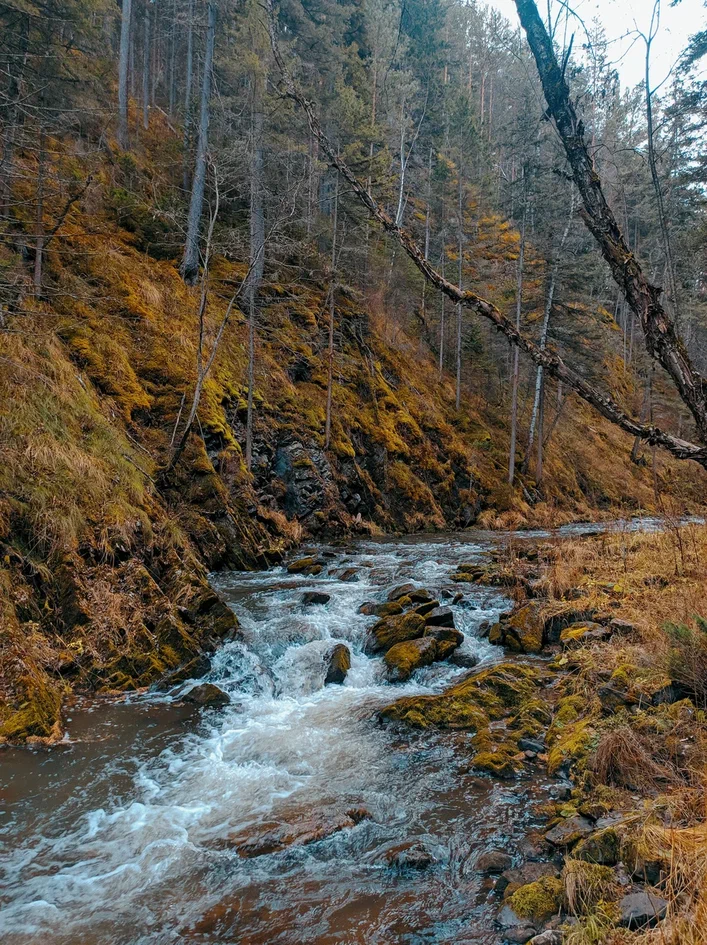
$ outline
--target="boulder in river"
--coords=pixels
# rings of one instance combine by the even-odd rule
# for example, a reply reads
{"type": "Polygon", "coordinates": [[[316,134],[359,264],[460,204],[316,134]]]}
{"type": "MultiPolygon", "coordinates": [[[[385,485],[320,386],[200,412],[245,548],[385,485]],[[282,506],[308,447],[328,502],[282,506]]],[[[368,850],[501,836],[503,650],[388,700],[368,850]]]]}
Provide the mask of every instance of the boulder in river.
{"type": "Polygon", "coordinates": [[[314,814],[293,818],[292,822],[269,823],[261,825],[252,830],[223,841],[223,846],[234,847],[240,856],[246,858],[253,858],[277,852],[288,847],[309,845],[326,839],[346,829],[351,829],[363,820],[370,816],[367,811],[357,809],[340,814],[314,814]]]}
{"type": "Polygon", "coordinates": [[[425,623],[429,626],[439,626],[454,627],[455,625],[453,612],[450,608],[442,607],[437,607],[429,611],[425,616],[425,623]]]}
{"type": "Polygon", "coordinates": [[[477,666],[479,662],[479,657],[473,653],[457,650],[453,651],[449,659],[452,664],[464,669],[471,669],[477,666]]]}
{"type": "Polygon", "coordinates": [[[351,656],[349,648],[343,644],[336,644],[326,658],[327,670],[324,682],[326,684],[343,684],[347,674],[351,666],[351,656]]]}
{"type": "Polygon", "coordinates": [[[322,567],[315,557],[311,556],[306,556],[292,562],[286,566],[289,574],[305,574],[313,576],[321,572],[322,567]]]}
{"type": "Polygon", "coordinates": [[[211,661],[210,657],[204,654],[200,654],[166,675],[158,684],[158,688],[163,689],[167,689],[185,682],[191,679],[197,679],[203,677],[211,669],[211,661]]]}
{"type": "Polygon", "coordinates": [[[203,683],[194,687],[181,698],[183,702],[194,704],[201,707],[207,707],[212,708],[221,707],[229,704],[231,700],[227,693],[219,687],[212,683],[203,683]]]}
{"type": "Polygon", "coordinates": [[[370,616],[376,616],[380,617],[391,616],[402,614],[403,610],[403,606],[397,601],[393,602],[380,603],[370,602],[366,602],[359,607],[359,613],[370,616]]]}
{"type": "Polygon", "coordinates": [[[316,605],[325,605],[330,601],[331,595],[322,592],[314,591],[303,593],[302,602],[305,606],[316,605]]]}
{"type": "Polygon", "coordinates": [[[499,849],[490,849],[481,854],[477,860],[475,866],[477,871],[484,873],[499,874],[512,867],[512,857],[504,851],[499,849]]]}
{"type": "Polygon", "coordinates": [[[384,617],[375,623],[371,629],[366,643],[365,650],[369,655],[386,651],[396,644],[417,638],[423,635],[425,627],[425,619],[414,613],[409,613],[402,615],[384,617]]]}
{"type": "Polygon", "coordinates": [[[535,602],[531,602],[514,611],[509,617],[502,617],[491,629],[489,633],[489,640],[492,644],[501,645],[515,652],[528,653],[540,653],[544,643],[544,620],[541,613],[542,604],[535,602]]]}
{"type": "Polygon", "coordinates": [[[387,668],[388,678],[395,683],[407,680],[414,671],[422,666],[429,665],[437,659],[438,651],[437,643],[434,638],[426,636],[395,644],[387,651],[384,658],[387,668]]]}
{"type": "Polygon", "coordinates": [[[427,602],[419,604],[413,608],[413,611],[421,616],[425,616],[435,609],[439,607],[439,600],[432,600],[427,602]]]}
{"type": "Polygon", "coordinates": [[[431,638],[435,640],[437,644],[437,654],[436,659],[440,660],[444,660],[451,656],[455,649],[460,646],[464,639],[464,635],[459,631],[452,627],[446,626],[426,626],[424,633],[424,638],[431,638]]]}
{"type": "Polygon", "coordinates": [[[593,833],[594,829],[593,823],[587,818],[581,815],[576,815],[561,821],[545,834],[545,839],[554,846],[567,848],[570,847],[578,841],[587,837],[593,833]]]}
{"type": "Polygon", "coordinates": [[[388,601],[393,602],[405,597],[409,597],[411,593],[415,593],[416,589],[415,585],[411,583],[407,583],[396,587],[388,593],[388,601]]]}
{"type": "Polygon", "coordinates": [[[434,600],[434,595],[427,589],[421,588],[410,591],[406,596],[409,596],[412,602],[420,604],[428,603],[434,600]]]}
{"type": "Polygon", "coordinates": [[[399,870],[426,870],[437,861],[432,853],[420,842],[408,842],[393,848],[386,855],[386,860],[389,866],[399,870]]]}

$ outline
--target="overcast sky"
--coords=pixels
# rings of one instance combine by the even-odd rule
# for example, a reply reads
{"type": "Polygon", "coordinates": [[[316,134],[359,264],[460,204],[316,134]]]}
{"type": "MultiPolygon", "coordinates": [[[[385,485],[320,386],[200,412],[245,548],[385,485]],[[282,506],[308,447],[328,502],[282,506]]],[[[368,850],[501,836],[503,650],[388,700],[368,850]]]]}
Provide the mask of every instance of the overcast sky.
{"type": "MultiPolygon", "coordinates": [[[[614,41],[609,48],[609,57],[615,62],[621,76],[622,84],[634,85],[643,79],[645,48],[641,40],[632,46],[632,37],[620,38],[637,27],[644,32],[648,32],[653,4],[652,0],[570,0],[570,6],[588,23],[596,16],[603,24],[607,34],[607,38],[614,41]]],[[[675,8],[671,8],[669,0],[662,0],[661,29],[653,45],[652,86],[657,85],[667,74],[686,43],[689,36],[707,26],[707,11],[702,0],[684,0],[675,8]]],[[[492,6],[496,7],[515,25],[518,21],[514,0],[485,0],[492,6]]],[[[539,0],[538,6],[542,14],[547,8],[545,0],[539,0]]],[[[577,26],[575,44],[581,41],[581,27],[577,26]]],[[[560,8],[557,0],[553,0],[553,7],[556,11],[560,8]]]]}

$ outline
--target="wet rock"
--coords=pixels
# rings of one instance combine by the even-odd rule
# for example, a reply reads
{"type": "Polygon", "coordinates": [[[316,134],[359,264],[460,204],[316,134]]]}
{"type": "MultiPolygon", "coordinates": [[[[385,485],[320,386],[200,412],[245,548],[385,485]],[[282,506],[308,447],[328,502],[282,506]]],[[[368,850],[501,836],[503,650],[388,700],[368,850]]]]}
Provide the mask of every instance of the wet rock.
{"type": "Polygon", "coordinates": [[[211,661],[209,657],[204,654],[200,654],[172,672],[167,674],[158,684],[158,689],[168,689],[181,684],[191,679],[199,679],[208,673],[211,667],[211,661]]]}
{"type": "Polygon", "coordinates": [[[382,617],[371,629],[365,646],[365,650],[368,655],[386,651],[396,644],[421,637],[425,628],[425,619],[414,613],[403,614],[405,615],[382,617]]]}
{"type": "Polygon", "coordinates": [[[338,575],[338,580],[347,583],[356,582],[360,580],[358,570],[354,568],[348,568],[338,575]]]}
{"type": "Polygon", "coordinates": [[[443,607],[436,607],[425,615],[425,623],[429,626],[434,626],[455,627],[453,611],[449,608],[443,607]]]}
{"type": "Polygon", "coordinates": [[[427,869],[435,863],[436,859],[428,849],[421,842],[412,842],[399,845],[386,853],[386,861],[390,867],[400,870],[414,870],[421,871],[427,869]]]}
{"type": "Polygon", "coordinates": [[[271,854],[290,847],[305,846],[324,840],[344,830],[352,828],[369,816],[368,812],[357,810],[338,815],[312,814],[298,818],[292,823],[272,823],[259,826],[254,831],[227,838],[221,845],[234,848],[241,857],[252,858],[271,854]]]}
{"type": "Polygon", "coordinates": [[[337,644],[328,655],[325,661],[327,665],[327,670],[324,682],[325,685],[332,684],[343,684],[347,674],[351,666],[351,656],[349,648],[343,644],[337,644]]]}
{"type": "Polygon", "coordinates": [[[449,662],[461,668],[471,669],[478,665],[480,659],[474,654],[455,650],[449,658],[449,662]]]}
{"type": "Polygon", "coordinates": [[[630,893],[622,899],[619,904],[621,915],[621,924],[632,930],[639,930],[655,926],[659,920],[665,917],[668,905],[667,901],[653,893],[645,892],[630,893]]]}
{"type": "Polygon", "coordinates": [[[311,573],[311,570],[319,566],[317,560],[311,556],[307,556],[296,560],[287,565],[287,570],[289,574],[311,573]]]}
{"type": "Polygon", "coordinates": [[[569,847],[578,841],[591,835],[594,829],[593,823],[585,817],[580,815],[576,815],[560,822],[550,830],[545,833],[545,839],[556,847],[569,847]]]}
{"type": "Polygon", "coordinates": [[[484,873],[499,874],[512,867],[512,857],[504,851],[499,849],[491,849],[482,853],[477,860],[475,865],[477,870],[484,873]]]}
{"type": "Polygon", "coordinates": [[[414,612],[423,617],[427,615],[432,611],[439,607],[439,600],[433,600],[414,607],[414,612]]]}
{"type": "Polygon", "coordinates": [[[457,605],[461,604],[464,600],[464,593],[459,592],[454,595],[452,601],[453,605],[457,605]]]}
{"type": "Polygon", "coordinates": [[[517,915],[539,927],[552,918],[560,914],[565,895],[564,884],[561,878],[554,876],[546,876],[531,883],[525,884],[514,891],[507,900],[510,907],[517,915]]]}
{"type": "Polygon", "coordinates": [[[202,707],[216,708],[230,704],[230,696],[219,687],[212,683],[203,683],[194,687],[182,697],[182,701],[202,707]]]}
{"type": "Polygon", "coordinates": [[[535,752],[533,753],[538,754],[545,752],[545,747],[543,743],[533,739],[527,738],[521,738],[518,742],[519,750],[535,752]]]}
{"type": "Polygon", "coordinates": [[[529,603],[518,609],[509,617],[502,617],[491,629],[489,633],[489,641],[494,644],[503,646],[515,652],[528,653],[540,653],[544,643],[544,621],[541,615],[542,604],[534,603],[529,603]]]}
{"type": "Polygon", "coordinates": [[[547,930],[530,939],[530,945],[562,945],[563,935],[561,931],[557,930],[547,930]]]}
{"type": "Polygon", "coordinates": [[[428,603],[434,600],[434,595],[428,590],[423,588],[421,589],[416,589],[409,592],[406,596],[409,596],[412,602],[420,604],[428,603]]]}
{"type": "Polygon", "coordinates": [[[390,591],[387,598],[390,603],[398,600],[403,597],[405,597],[416,591],[415,585],[411,583],[407,583],[399,586],[390,591]]]}
{"type": "Polygon", "coordinates": [[[504,936],[506,941],[523,944],[529,941],[536,934],[537,929],[526,920],[517,915],[510,906],[506,905],[500,910],[496,920],[499,926],[504,929],[504,936]]]}
{"type": "Polygon", "coordinates": [[[560,641],[565,649],[577,647],[605,640],[611,636],[611,631],[606,627],[600,624],[590,621],[573,623],[560,632],[560,641]]]}
{"type": "Polygon", "coordinates": [[[435,640],[437,644],[437,654],[436,659],[441,660],[445,660],[460,646],[464,639],[464,635],[459,631],[451,627],[427,626],[424,632],[424,638],[431,638],[435,640]]]}
{"type": "Polygon", "coordinates": [[[438,653],[437,643],[434,638],[426,636],[393,645],[386,653],[384,658],[387,668],[387,674],[390,681],[399,682],[406,681],[416,669],[434,662],[438,653]]]}
{"type": "Polygon", "coordinates": [[[403,608],[399,602],[391,602],[383,603],[367,602],[360,606],[358,613],[366,615],[382,617],[387,616],[392,616],[402,614],[403,608]]]}
{"type": "Polygon", "coordinates": [[[322,592],[313,591],[303,593],[302,602],[305,606],[316,605],[325,605],[330,601],[331,595],[322,592]]]}

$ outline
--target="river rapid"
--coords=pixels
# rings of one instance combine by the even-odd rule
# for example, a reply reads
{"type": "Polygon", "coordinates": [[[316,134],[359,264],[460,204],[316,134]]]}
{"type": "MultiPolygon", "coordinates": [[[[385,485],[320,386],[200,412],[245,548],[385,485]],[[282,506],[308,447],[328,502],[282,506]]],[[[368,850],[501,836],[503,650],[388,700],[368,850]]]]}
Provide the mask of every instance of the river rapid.
{"type": "Polygon", "coordinates": [[[466,635],[460,650],[486,666],[504,655],[479,636],[479,627],[510,607],[502,592],[449,581],[457,562],[479,560],[508,536],[469,534],[358,543],[344,548],[317,548],[327,565],[318,577],[290,576],[285,569],[213,575],[212,584],[237,614],[244,634],[215,654],[207,677],[231,695],[231,704],[216,710],[181,704],[179,698],[196,680],[173,693],[150,691],[120,701],[79,703],[69,712],[67,742],[47,753],[5,749],[0,755],[0,937],[6,945],[163,945],[208,942],[296,945],[502,942],[494,923],[499,904],[474,863],[483,850],[500,847],[517,857],[534,825],[534,803],[551,788],[539,764],[532,776],[504,783],[471,771],[470,733],[405,731],[378,721],[378,709],[403,695],[438,692],[470,671],[447,662],[420,669],[405,685],[387,683],[382,659],[362,652],[367,631],[376,618],[357,613],[364,601],[384,601],[392,587],[410,581],[427,588],[449,605],[456,590],[465,598],[453,606],[457,627],[466,635]],[[322,840],[244,859],[233,840],[313,818],[326,822],[363,807],[370,816],[322,840]],[[324,685],[324,655],[339,641],[351,648],[352,666],[343,685],[324,685]],[[392,851],[406,843],[420,843],[433,859],[425,870],[395,868],[388,863],[392,851]],[[332,595],[326,606],[305,606],[301,596],[310,589],[332,595]],[[340,580],[346,569],[354,569],[353,580],[340,580]]]}

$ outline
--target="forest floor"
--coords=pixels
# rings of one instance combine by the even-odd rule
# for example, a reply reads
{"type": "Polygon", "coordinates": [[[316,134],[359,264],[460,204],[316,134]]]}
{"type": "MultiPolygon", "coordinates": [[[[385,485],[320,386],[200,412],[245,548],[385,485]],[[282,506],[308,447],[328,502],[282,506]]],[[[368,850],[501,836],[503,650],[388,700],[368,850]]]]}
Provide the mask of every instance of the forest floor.
{"type": "MultiPolygon", "coordinates": [[[[707,571],[707,526],[666,518],[659,531],[612,530],[594,537],[555,539],[538,544],[515,539],[489,567],[469,571],[466,580],[511,586],[517,603],[489,632],[491,641],[506,646],[505,697],[498,683],[499,668],[480,673],[471,691],[463,684],[438,697],[406,698],[384,710],[384,716],[419,726],[464,727],[469,711],[498,711],[491,696],[500,694],[507,708],[502,727],[477,737],[475,766],[498,776],[514,777],[528,765],[545,764],[549,774],[567,779],[564,794],[539,812],[547,824],[535,838],[535,853],[523,867],[504,871],[496,883],[501,909],[498,917],[507,941],[524,942],[544,932],[538,943],[576,945],[703,945],[707,940],[707,571]],[[551,857],[552,865],[533,863],[551,857]]],[[[500,872],[491,857],[488,871],[500,872]]]]}

